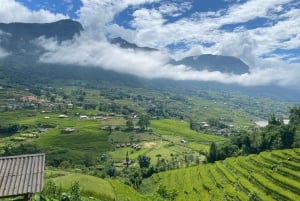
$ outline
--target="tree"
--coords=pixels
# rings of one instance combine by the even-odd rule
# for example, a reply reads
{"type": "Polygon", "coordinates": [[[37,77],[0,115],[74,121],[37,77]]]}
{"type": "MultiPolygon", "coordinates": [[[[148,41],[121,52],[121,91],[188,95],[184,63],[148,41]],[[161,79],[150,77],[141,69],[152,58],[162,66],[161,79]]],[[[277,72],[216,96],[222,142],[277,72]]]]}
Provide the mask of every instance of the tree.
{"type": "Polygon", "coordinates": [[[77,101],[82,102],[84,101],[84,96],[82,95],[78,95],[80,96],[77,96],[76,100],[77,98],[77,101]]]}
{"type": "Polygon", "coordinates": [[[166,188],[166,186],[160,184],[157,191],[156,192],[163,198],[170,201],[174,201],[176,198],[178,194],[178,193],[175,189],[169,190],[166,188]]]}
{"type": "Polygon", "coordinates": [[[216,142],[212,142],[210,146],[209,153],[208,161],[211,162],[213,162],[217,160],[217,147],[215,143],[216,142]]]}
{"type": "Polygon", "coordinates": [[[80,193],[80,189],[79,182],[77,181],[73,183],[72,182],[70,196],[70,201],[81,201],[80,193]]]}
{"type": "Polygon", "coordinates": [[[269,119],[268,122],[269,125],[279,125],[283,124],[283,120],[281,119],[275,118],[277,117],[273,114],[272,114],[269,119]]]}
{"type": "Polygon", "coordinates": [[[262,141],[262,134],[259,132],[253,132],[250,136],[251,145],[250,146],[251,151],[249,152],[254,153],[259,153],[261,151],[262,141]]]}
{"type": "Polygon", "coordinates": [[[143,128],[143,130],[149,126],[150,124],[150,116],[148,115],[141,115],[137,124],[137,125],[141,127],[142,130],[143,128]]]}
{"type": "Polygon", "coordinates": [[[238,146],[229,142],[227,142],[220,144],[217,148],[217,160],[223,160],[227,157],[231,156],[235,156],[238,155],[239,151],[238,153],[239,149],[238,146]]]}
{"type": "Polygon", "coordinates": [[[138,189],[142,182],[142,177],[140,169],[135,167],[131,167],[124,169],[124,172],[123,172],[125,179],[125,184],[129,185],[136,189],[138,189]]]}
{"type": "Polygon", "coordinates": [[[209,120],[208,118],[208,124],[212,127],[216,127],[220,129],[223,129],[229,127],[223,123],[219,120],[214,118],[210,118],[209,120]]]}
{"type": "Polygon", "coordinates": [[[150,162],[151,158],[145,155],[139,155],[138,157],[138,161],[140,168],[148,168],[150,166],[150,162]]]}
{"type": "Polygon", "coordinates": [[[296,130],[294,138],[294,141],[292,145],[293,148],[299,148],[300,146],[300,128],[297,130],[296,130]]]}
{"type": "Polygon", "coordinates": [[[113,130],[111,126],[109,125],[107,129],[109,133],[110,134],[111,134],[113,130]]]}
{"type": "Polygon", "coordinates": [[[300,125],[300,106],[295,106],[290,109],[290,114],[289,118],[290,120],[290,124],[296,126],[300,125]]]}
{"type": "Polygon", "coordinates": [[[71,163],[70,162],[65,160],[66,161],[62,161],[59,165],[59,168],[66,169],[68,169],[72,167],[71,163]]]}
{"type": "Polygon", "coordinates": [[[130,159],[129,161],[128,150],[126,153],[126,158],[125,159],[126,163],[126,167],[130,166],[129,165],[129,163],[130,159]]]}
{"type": "Polygon", "coordinates": [[[166,186],[160,184],[156,192],[161,196],[161,197],[166,198],[168,194],[168,192],[166,188],[166,186]]]}
{"type": "Polygon", "coordinates": [[[86,153],[85,156],[85,158],[83,162],[86,167],[89,167],[94,165],[95,163],[95,161],[91,153],[86,153]]]}
{"type": "Polygon", "coordinates": [[[105,168],[105,171],[107,175],[111,177],[115,177],[117,172],[116,169],[116,167],[115,167],[113,162],[108,162],[105,168]]]}
{"type": "Polygon", "coordinates": [[[190,119],[189,126],[191,130],[198,130],[199,126],[193,119],[190,119]]]}
{"type": "Polygon", "coordinates": [[[135,189],[139,189],[139,185],[140,186],[142,182],[142,178],[141,173],[138,169],[134,169],[130,171],[129,178],[131,183],[135,189]]]}
{"type": "Polygon", "coordinates": [[[43,194],[51,198],[56,198],[56,186],[53,180],[48,180],[43,189],[43,194]]]}
{"type": "Polygon", "coordinates": [[[11,125],[4,126],[0,125],[0,134],[11,134],[16,133],[19,129],[19,125],[15,124],[11,125]]]}
{"type": "Polygon", "coordinates": [[[134,126],[132,119],[131,118],[126,121],[126,125],[128,130],[133,130],[134,126]]]}
{"type": "Polygon", "coordinates": [[[292,144],[293,144],[296,132],[295,128],[289,125],[283,125],[283,127],[282,125],[280,129],[282,145],[283,147],[281,148],[291,148],[292,144]]]}

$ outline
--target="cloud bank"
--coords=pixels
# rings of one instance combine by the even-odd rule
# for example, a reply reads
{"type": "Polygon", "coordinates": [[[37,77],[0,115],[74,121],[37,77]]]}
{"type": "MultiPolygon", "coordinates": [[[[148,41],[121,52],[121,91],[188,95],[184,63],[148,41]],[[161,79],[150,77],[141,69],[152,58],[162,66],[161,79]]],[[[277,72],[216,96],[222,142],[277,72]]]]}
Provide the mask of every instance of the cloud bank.
{"type": "MultiPolygon", "coordinates": [[[[290,65],[289,71],[286,71],[285,67],[268,68],[260,69],[262,68],[253,69],[251,73],[240,75],[227,74],[219,72],[197,71],[193,70],[189,67],[184,65],[169,65],[170,59],[167,54],[160,51],[154,52],[147,52],[139,50],[128,49],[124,49],[105,41],[100,42],[91,38],[87,35],[83,34],[71,41],[66,41],[60,44],[59,44],[54,40],[41,38],[35,42],[46,49],[48,52],[40,57],[40,62],[49,63],[60,63],[64,64],[85,66],[92,67],[100,67],[104,69],[111,70],[122,73],[127,73],[141,77],[152,79],[159,78],[166,78],[176,80],[212,81],[231,84],[239,84],[245,86],[251,86],[275,84],[278,85],[294,85],[299,83],[298,73],[300,69],[297,65],[290,65]]],[[[271,65],[273,61],[269,61],[269,65],[271,65]]]]}

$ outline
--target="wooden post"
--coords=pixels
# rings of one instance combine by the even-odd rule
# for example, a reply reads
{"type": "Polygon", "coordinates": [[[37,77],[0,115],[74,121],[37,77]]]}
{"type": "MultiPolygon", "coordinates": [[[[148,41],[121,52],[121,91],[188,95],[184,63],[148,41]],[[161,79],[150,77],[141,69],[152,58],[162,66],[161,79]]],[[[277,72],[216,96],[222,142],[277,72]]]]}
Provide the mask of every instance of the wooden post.
{"type": "Polygon", "coordinates": [[[32,196],[32,194],[31,193],[27,193],[24,197],[24,201],[30,201],[32,196]]]}

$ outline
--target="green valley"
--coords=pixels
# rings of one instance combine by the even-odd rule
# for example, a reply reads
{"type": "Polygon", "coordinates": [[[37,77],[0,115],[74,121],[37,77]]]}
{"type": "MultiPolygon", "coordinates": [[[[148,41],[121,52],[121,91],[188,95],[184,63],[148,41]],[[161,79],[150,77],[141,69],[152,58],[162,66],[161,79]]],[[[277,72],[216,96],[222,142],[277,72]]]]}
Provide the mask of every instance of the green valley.
{"type": "Polygon", "coordinates": [[[299,40],[300,4],[292,0],[274,1],[235,1],[155,0],[87,0],[61,1],[1,0],[0,12],[0,200],[53,201],[300,201],[300,137],[299,40]]]}

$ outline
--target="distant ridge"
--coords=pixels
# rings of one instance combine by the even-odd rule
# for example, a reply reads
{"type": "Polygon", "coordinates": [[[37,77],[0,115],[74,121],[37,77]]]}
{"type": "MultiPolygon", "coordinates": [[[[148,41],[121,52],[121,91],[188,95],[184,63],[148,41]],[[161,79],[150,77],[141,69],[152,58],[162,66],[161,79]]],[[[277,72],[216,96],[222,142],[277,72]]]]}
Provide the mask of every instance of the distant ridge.
{"type": "Polygon", "coordinates": [[[80,34],[80,33],[83,29],[82,25],[78,22],[72,20],[67,19],[49,23],[20,23],[18,22],[5,24],[7,23],[0,23],[0,30],[2,30],[2,32],[8,33],[15,39],[31,40],[38,37],[45,36],[46,38],[55,37],[60,41],[64,40],[71,39],[73,38],[75,34],[80,34]]]}
{"type": "Polygon", "coordinates": [[[42,36],[46,38],[54,38],[61,42],[67,40],[73,39],[74,35],[79,35],[83,29],[82,25],[78,22],[72,20],[66,19],[67,20],[62,20],[51,23],[7,23],[9,24],[4,23],[0,23],[0,29],[4,34],[0,34],[0,44],[2,47],[10,52],[17,54],[23,53],[27,55],[31,52],[35,52],[38,48],[31,43],[31,41],[42,36]]]}
{"type": "MultiPolygon", "coordinates": [[[[203,55],[187,57],[179,61],[174,61],[174,60],[169,63],[177,65],[181,64],[192,67],[194,70],[198,70],[219,71],[223,73],[241,74],[248,73],[249,71],[249,66],[247,65],[242,61],[238,58],[230,56],[215,55],[209,54],[203,54],[203,55]]],[[[147,51],[156,51],[158,50],[152,48],[146,47],[140,47],[133,43],[131,43],[127,41],[120,37],[110,39],[110,44],[115,44],[122,48],[127,49],[131,49],[147,51]]]]}
{"type": "Polygon", "coordinates": [[[113,44],[119,45],[121,48],[128,49],[142,50],[145,51],[157,51],[157,49],[146,47],[140,47],[133,43],[131,43],[127,41],[120,37],[118,37],[110,39],[110,43],[113,44]]]}
{"type": "Polygon", "coordinates": [[[249,66],[243,62],[243,61],[238,58],[230,56],[215,55],[209,54],[202,54],[204,55],[186,57],[179,61],[173,63],[178,64],[183,64],[191,67],[196,70],[218,71],[222,72],[223,73],[242,74],[250,72],[249,71],[249,66]]]}

